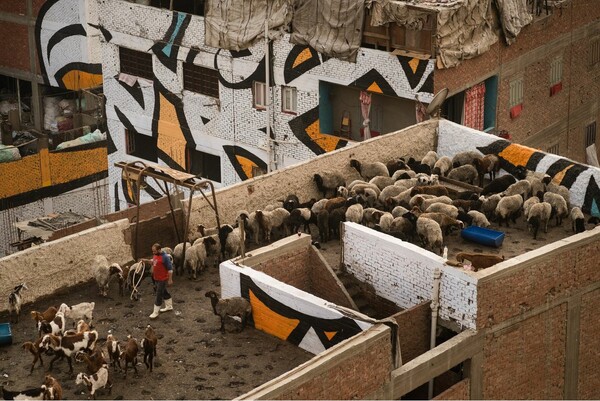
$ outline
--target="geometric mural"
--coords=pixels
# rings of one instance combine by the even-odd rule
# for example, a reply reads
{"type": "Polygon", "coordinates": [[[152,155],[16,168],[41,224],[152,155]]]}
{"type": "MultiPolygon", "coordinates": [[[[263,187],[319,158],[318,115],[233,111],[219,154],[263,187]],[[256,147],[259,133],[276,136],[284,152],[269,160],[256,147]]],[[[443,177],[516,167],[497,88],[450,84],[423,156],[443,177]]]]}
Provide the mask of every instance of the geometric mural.
{"type": "Polygon", "coordinates": [[[296,137],[306,146],[317,155],[323,154],[328,152],[345,147],[348,143],[348,141],[338,137],[321,133],[319,126],[319,108],[318,106],[289,121],[290,128],[296,137]]]}

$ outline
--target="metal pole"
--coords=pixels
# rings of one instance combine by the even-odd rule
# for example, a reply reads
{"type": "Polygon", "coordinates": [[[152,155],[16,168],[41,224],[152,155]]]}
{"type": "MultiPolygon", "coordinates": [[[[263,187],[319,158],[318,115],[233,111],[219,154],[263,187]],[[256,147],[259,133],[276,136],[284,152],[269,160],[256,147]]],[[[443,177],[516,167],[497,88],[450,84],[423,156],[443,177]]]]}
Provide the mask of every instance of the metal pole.
{"type": "MultiPolygon", "coordinates": [[[[437,321],[439,306],[439,296],[441,273],[440,269],[437,267],[434,271],[433,290],[431,306],[432,313],[431,318],[430,346],[430,350],[436,347],[436,339],[437,321]]],[[[430,401],[433,397],[434,387],[434,377],[428,382],[428,398],[430,401]]]]}
{"type": "Polygon", "coordinates": [[[175,217],[173,208],[168,187],[168,183],[164,180],[166,194],[168,198],[168,201],[174,226],[175,228],[177,239],[177,243],[180,243],[181,241],[180,235],[175,217]]]}
{"type": "Polygon", "coordinates": [[[272,168],[272,143],[270,133],[270,66],[270,62],[268,30],[268,17],[265,21],[265,63],[266,85],[265,95],[266,99],[266,127],[267,149],[267,156],[268,160],[267,167],[267,172],[270,173],[272,168]]]}
{"type": "Polygon", "coordinates": [[[22,110],[21,103],[20,84],[20,79],[16,77],[17,93],[18,107],[19,123],[22,124],[22,110]]]}
{"type": "Polygon", "coordinates": [[[240,233],[240,241],[241,251],[240,253],[242,258],[246,258],[245,251],[245,228],[244,221],[246,221],[242,218],[239,219],[240,233]]]}

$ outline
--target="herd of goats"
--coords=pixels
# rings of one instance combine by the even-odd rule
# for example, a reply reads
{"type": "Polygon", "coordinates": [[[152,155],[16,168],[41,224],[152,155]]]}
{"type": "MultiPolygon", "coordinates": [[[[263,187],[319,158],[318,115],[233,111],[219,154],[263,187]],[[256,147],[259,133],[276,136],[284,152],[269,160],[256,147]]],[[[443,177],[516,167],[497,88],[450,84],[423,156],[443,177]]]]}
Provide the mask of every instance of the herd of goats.
{"type": "MultiPolygon", "coordinates": [[[[350,160],[350,165],[362,178],[350,182],[338,171],[315,174],[313,180],[323,197],[302,203],[296,195],[291,194],[284,199],[254,212],[238,211],[235,225],[228,224],[215,228],[198,227],[198,239],[162,249],[171,255],[176,275],[186,273],[194,279],[209,265],[240,254],[244,238],[257,244],[268,242],[278,234],[284,236],[302,230],[310,232],[312,226],[317,226],[319,242],[339,239],[339,224],[345,221],[358,223],[401,239],[413,242],[441,254],[444,247],[444,236],[470,225],[489,227],[491,221],[507,225],[523,215],[532,234],[535,239],[540,228],[547,232],[550,220],[554,218],[558,227],[564,218],[570,217],[573,232],[585,231],[584,215],[579,207],[571,207],[568,188],[553,183],[550,176],[518,167],[499,177],[500,161],[496,155],[484,155],[476,151],[460,152],[452,158],[430,151],[420,160],[400,158],[387,163],[350,160]],[[441,177],[469,184],[470,190],[457,190],[445,185],[441,177]]],[[[23,348],[33,354],[32,372],[38,360],[43,364],[42,355],[48,351],[54,354],[49,367],[58,359],[66,358],[72,374],[72,358],[87,365],[87,372],[77,374],[76,383],[86,385],[93,398],[99,388],[111,389],[109,366],[121,370],[123,362],[125,377],[129,363],[136,370],[138,352],[143,351],[145,365],[151,371],[158,338],[149,324],[140,343],[130,336],[121,344],[111,333],[107,336],[105,346],[109,358],[107,362],[103,349],[97,346],[98,332],[90,328],[94,302],[70,306],[50,307],[42,313],[31,312],[39,334],[37,341],[23,343],[23,348]],[[66,319],[72,319],[77,329],[66,330],[66,319]]],[[[128,267],[108,263],[105,257],[98,255],[93,264],[93,274],[102,295],[106,295],[112,277],[119,277],[121,295],[126,288],[135,298],[140,282],[151,273],[142,260],[128,267]]],[[[214,313],[221,317],[221,331],[227,316],[240,316],[243,328],[252,311],[246,299],[219,299],[216,293],[209,291],[204,295],[210,298],[214,313]]],[[[57,380],[48,374],[40,387],[21,391],[10,391],[0,387],[4,399],[62,399],[62,389],[57,380]]],[[[498,256],[462,253],[457,255],[457,260],[469,259],[475,270],[500,262],[498,256]]],[[[22,302],[21,292],[27,288],[23,282],[9,295],[9,313],[18,319],[22,302]]]]}

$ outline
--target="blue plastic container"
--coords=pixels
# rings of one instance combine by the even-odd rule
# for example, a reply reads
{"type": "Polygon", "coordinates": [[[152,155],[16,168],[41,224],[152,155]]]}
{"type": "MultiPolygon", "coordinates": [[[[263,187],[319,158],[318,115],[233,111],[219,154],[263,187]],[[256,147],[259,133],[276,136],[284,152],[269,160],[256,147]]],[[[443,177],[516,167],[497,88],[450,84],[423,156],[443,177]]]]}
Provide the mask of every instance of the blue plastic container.
{"type": "Polygon", "coordinates": [[[3,345],[11,345],[12,343],[12,335],[10,323],[0,323],[0,346],[3,345]]]}
{"type": "Polygon", "coordinates": [[[483,245],[493,247],[499,247],[501,246],[505,236],[504,232],[489,229],[475,226],[471,226],[466,228],[461,231],[461,236],[465,239],[483,245]]]}

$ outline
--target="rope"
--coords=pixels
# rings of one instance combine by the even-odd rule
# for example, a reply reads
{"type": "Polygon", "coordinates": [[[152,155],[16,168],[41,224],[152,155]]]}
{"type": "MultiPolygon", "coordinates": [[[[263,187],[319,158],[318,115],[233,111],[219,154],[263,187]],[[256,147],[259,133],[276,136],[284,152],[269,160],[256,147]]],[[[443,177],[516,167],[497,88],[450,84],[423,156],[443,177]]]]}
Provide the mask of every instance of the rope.
{"type": "Polygon", "coordinates": [[[136,267],[134,271],[134,276],[138,274],[141,270],[141,273],[137,282],[135,284],[134,279],[132,279],[132,291],[130,296],[130,300],[133,300],[134,294],[137,294],[138,292],[137,288],[143,279],[144,277],[146,267],[144,262],[138,262],[136,267]]]}

